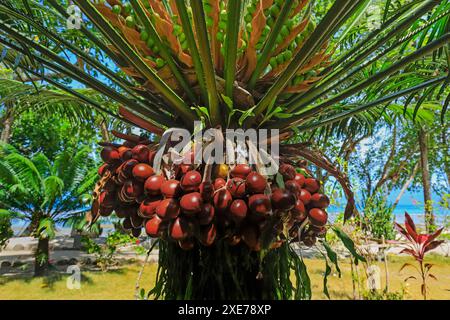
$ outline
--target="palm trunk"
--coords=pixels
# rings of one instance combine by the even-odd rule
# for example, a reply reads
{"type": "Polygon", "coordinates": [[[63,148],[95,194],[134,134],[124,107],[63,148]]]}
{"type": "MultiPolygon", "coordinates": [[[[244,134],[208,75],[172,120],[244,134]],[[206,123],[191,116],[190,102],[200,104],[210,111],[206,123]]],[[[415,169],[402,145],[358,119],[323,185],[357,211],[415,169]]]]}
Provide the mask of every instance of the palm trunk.
{"type": "Polygon", "coordinates": [[[45,276],[47,273],[49,265],[49,239],[40,237],[38,239],[38,245],[37,249],[35,253],[35,265],[34,276],[36,277],[41,276],[45,276]]]}
{"type": "Polygon", "coordinates": [[[433,213],[431,193],[431,180],[429,168],[428,151],[428,136],[426,132],[421,127],[419,130],[419,138],[420,156],[422,172],[422,181],[424,197],[425,213],[425,220],[427,232],[431,232],[435,226],[435,219],[433,213]]]}

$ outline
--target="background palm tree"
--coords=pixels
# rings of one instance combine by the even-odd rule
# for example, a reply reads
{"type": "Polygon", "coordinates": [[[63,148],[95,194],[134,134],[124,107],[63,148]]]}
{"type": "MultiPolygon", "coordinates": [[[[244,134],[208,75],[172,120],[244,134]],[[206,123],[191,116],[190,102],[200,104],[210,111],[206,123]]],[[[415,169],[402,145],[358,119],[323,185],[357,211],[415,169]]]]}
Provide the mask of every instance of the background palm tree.
{"type": "MultiPolygon", "coordinates": [[[[370,0],[309,1],[219,0],[143,0],[73,1],[83,13],[79,29],[68,29],[67,1],[50,0],[46,1],[25,0],[20,2],[4,0],[0,6],[0,42],[4,64],[31,77],[36,77],[80,99],[94,108],[110,113],[158,136],[168,127],[192,128],[194,120],[202,120],[206,127],[276,128],[291,134],[310,134],[313,140],[315,131],[344,121],[363,122],[359,127],[370,132],[363,121],[377,116],[376,108],[426,90],[439,87],[447,93],[448,69],[420,73],[416,62],[428,63],[430,57],[440,57],[450,38],[448,27],[449,0],[382,1],[376,4],[379,14],[376,25],[368,28],[358,22],[371,5],[370,0]],[[80,84],[121,105],[118,111],[106,108],[73,88],[80,84]],[[423,30],[424,40],[408,45],[423,30]],[[64,75],[54,80],[53,74],[64,75]]],[[[276,292],[277,296],[307,298],[306,278],[297,255],[281,258],[287,265],[294,264],[300,282],[294,294],[291,283],[276,292]]],[[[317,158],[302,148],[285,146],[282,151],[296,157],[309,155],[308,160],[318,164],[317,158]]],[[[183,281],[176,281],[172,295],[178,297],[190,280],[188,271],[183,281]]],[[[174,264],[164,262],[162,269],[170,271],[174,264]]],[[[354,206],[348,205],[346,218],[354,212],[354,206]]]]}
{"type": "Polygon", "coordinates": [[[33,236],[38,239],[38,245],[35,254],[35,276],[45,275],[49,265],[49,240],[54,236],[56,225],[76,216],[84,215],[87,207],[83,197],[91,191],[97,178],[93,160],[89,160],[89,149],[85,148],[76,152],[69,150],[63,151],[52,161],[40,152],[29,158],[24,157],[10,146],[2,145],[0,151],[0,207],[3,213],[8,212],[11,217],[29,222],[31,226],[33,236]]]}

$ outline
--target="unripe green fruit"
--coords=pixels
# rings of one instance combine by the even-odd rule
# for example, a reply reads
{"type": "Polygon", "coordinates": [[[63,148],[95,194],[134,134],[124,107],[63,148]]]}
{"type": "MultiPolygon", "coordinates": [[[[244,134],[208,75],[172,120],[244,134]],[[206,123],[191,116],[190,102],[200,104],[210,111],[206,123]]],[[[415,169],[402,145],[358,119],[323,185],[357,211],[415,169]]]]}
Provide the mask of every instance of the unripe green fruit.
{"type": "Polygon", "coordinates": [[[216,36],[216,37],[219,42],[223,42],[224,40],[224,34],[222,32],[218,32],[216,36]]]}
{"type": "Polygon", "coordinates": [[[212,9],[211,5],[207,2],[205,3],[204,4],[204,10],[207,14],[211,13],[212,9]]]}
{"type": "Polygon", "coordinates": [[[174,28],[173,33],[176,37],[177,36],[181,34],[183,30],[181,26],[179,25],[174,25],[174,28]]]}
{"type": "Polygon", "coordinates": [[[151,50],[152,49],[155,43],[153,38],[151,37],[150,36],[147,40],[146,45],[147,43],[147,48],[148,46],[151,50]]]}
{"type": "Polygon", "coordinates": [[[145,42],[148,40],[149,36],[148,32],[144,30],[140,33],[140,39],[145,42]]]}
{"type": "Polygon", "coordinates": [[[253,18],[251,14],[246,14],[244,18],[244,20],[246,23],[250,23],[251,22],[253,18]]]}
{"type": "Polygon", "coordinates": [[[156,66],[158,69],[163,67],[165,65],[165,61],[163,59],[159,58],[157,58],[156,61],[156,66]]]}
{"type": "Polygon", "coordinates": [[[273,17],[274,17],[278,16],[280,12],[280,8],[279,6],[275,4],[276,5],[274,5],[270,8],[270,12],[272,16],[273,17]]]}
{"type": "Polygon", "coordinates": [[[283,54],[279,54],[276,58],[278,64],[283,64],[284,62],[284,58],[283,54]]]}
{"type": "Polygon", "coordinates": [[[223,30],[226,30],[227,26],[227,22],[222,20],[222,21],[219,22],[219,28],[223,30]]]}
{"type": "Polygon", "coordinates": [[[128,15],[130,14],[132,10],[132,6],[131,3],[125,3],[123,6],[124,12],[127,16],[128,15]]]}
{"type": "Polygon", "coordinates": [[[206,19],[206,23],[207,27],[212,27],[213,25],[213,19],[211,17],[207,17],[206,19]]]}
{"type": "Polygon", "coordinates": [[[285,37],[287,37],[289,34],[290,33],[288,28],[285,24],[281,29],[281,35],[285,37]]]}
{"type": "Polygon", "coordinates": [[[287,61],[291,60],[293,55],[291,51],[290,50],[286,50],[285,52],[284,50],[283,57],[284,55],[284,60],[287,61]]]}
{"type": "Polygon", "coordinates": [[[228,16],[227,15],[227,11],[223,10],[222,10],[220,14],[220,20],[228,21],[227,20],[228,16]]]}
{"type": "Polygon", "coordinates": [[[133,17],[132,16],[128,16],[125,20],[126,25],[131,28],[133,28],[135,25],[135,21],[133,17]]]}
{"type": "Polygon", "coordinates": [[[121,13],[122,7],[119,5],[114,5],[112,8],[112,12],[116,14],[120,14],[121,13]]]}
{"type": "Polygon", "coordinates": [[[273,58],[270,58],[269,63],[273,70],[274,69],[278,66],[276,65],[278,65],[277,60],[275,57],[271,57],[273,58]]]}

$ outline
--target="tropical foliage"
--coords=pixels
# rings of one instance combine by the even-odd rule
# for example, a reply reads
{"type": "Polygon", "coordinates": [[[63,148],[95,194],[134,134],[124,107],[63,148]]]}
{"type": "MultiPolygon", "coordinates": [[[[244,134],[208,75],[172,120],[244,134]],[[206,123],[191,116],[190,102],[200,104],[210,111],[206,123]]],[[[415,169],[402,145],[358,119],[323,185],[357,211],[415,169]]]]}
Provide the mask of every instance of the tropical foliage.
{"type": "Polygon", "coordinates": [[[78,151],[67,150],[62,152],[51,162],[44,154],[38,153],[28,158],[22,155],[10,146],[2,145],[0,152],[0,204],[2,215],[9,214],[10,218],[19,219],[29,223],[29,230],[38,240],[38,248],[35,254],[36,261],[35,266],[35,273],[39,275],[43,274],[48,266],[49,254],[49,241],[55,234],[56,225],[63,223],[75,216],[83,216],[86,209],[86,201],[90,199],[84,199],[90,192],[97,178],[96,170],[93,170],[93,164],[88,156],[90,151],[86,148],[78,151]]]}
{"type": "MultiPolygon", "coordinates": [[[[408,263],[404,264],[401,270],[407,267],[414,267],[420,276],[421,286],[421,292],[425,300],[427,299],[427,291],[428,293],[427,281],[429,278],[438,279],[430,272],[433,265],[429,263],[425,263],[425,255],[430,251],[436,248],[443,243],[443,240],[436,240],[442,232],[443,228],[440,229],[431,234],[419,234],[413,221],[407,212],[405,215],[405,228],[396,222],[396,229],[404,236],[407,241],[407,247],[402,250],[402,253],[407,253],[415,259],[418,265],[418,268],[408,263]]],[[[410,276],[404,280],[406,281],[412,279],[418,280],[415,276],[410,276]]]]}

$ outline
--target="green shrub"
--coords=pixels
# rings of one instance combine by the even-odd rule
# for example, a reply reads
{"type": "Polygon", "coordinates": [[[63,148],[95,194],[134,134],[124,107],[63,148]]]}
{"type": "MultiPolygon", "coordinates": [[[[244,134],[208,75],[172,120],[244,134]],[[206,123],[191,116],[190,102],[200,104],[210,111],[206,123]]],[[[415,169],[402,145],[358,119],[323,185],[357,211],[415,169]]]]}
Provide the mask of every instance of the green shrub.
{"type": "Polygon", "coordinates": [[[385,197],[377,193],[369,198],[366,202],[364,210],[364,214],[363,219],[365,226],[368,227],[370,234],[374,237],[380,239],[383,237],[386,239],[394,239],[395,235],[394,226],[394,218],[392,206],[388,203],[385,197]]]}

